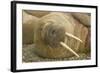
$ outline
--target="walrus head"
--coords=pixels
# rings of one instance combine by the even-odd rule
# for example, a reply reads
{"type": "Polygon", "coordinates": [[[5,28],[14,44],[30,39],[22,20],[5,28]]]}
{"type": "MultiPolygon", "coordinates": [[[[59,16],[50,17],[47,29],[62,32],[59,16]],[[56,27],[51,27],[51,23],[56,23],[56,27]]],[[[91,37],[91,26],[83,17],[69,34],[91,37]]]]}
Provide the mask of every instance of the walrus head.
{"type": "Polygon", "coordinates": [[[45,25],[44,26],[41,32],[42,37],[46,44],[52,47],[52,48],[56,48],[59,47],[59,42],[62,41],[64,42],[65,37],[64,32],[65,34],[65,28],[61,26],[59,26],[55,24],[51,23],[53,22],[49,22],[45,25]]]}

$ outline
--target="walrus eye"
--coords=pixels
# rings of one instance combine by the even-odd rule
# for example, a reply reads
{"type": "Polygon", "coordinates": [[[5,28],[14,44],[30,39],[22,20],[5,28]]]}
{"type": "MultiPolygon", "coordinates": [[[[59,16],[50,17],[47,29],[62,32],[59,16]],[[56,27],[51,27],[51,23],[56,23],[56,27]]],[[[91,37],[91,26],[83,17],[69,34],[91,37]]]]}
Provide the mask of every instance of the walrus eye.
{"type": "Polygon", "coordinates": [[[56,32],[57,31],[53,30],[52,29],[51,34],[54,38],[56,36],[56,32]]]}
{"type": "Polygon", "coordinates": [[[55,30],[54,31],[53,29],[52,34],[55,34],[55,30]]]}

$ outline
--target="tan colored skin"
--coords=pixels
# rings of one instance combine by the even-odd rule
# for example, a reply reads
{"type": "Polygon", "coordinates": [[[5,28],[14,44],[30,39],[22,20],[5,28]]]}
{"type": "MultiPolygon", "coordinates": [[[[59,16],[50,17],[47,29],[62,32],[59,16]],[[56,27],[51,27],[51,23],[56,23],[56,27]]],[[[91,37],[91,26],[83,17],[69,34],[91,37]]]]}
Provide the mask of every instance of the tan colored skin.
{"type": "Polygon", "coordinates": [[[50,13],[50,11],[39,11],[29,10],[25,10],[25,12],[29,14],[37,17],[41,17],[46,15],[50,13]]]}
{"type": "Polygon", "coordinates": [[[23,32],[22,36],[23,40],[23,44],[31,44],[35,41],[33,40],[34,34],[34,25],[37,24],[38,18],[34,16],[30,15],[23,11],[23,18],[22,22],[23,20],[22,25],[23,23],[22,28],[22,32],[23,32]]]}
{"type": "Polygon", "coordinates": [[[91,25],[91,15],[84,13],[75,13],[75,12],[71,14],[83,24],[86,26],[90,27],[91,25]]]}
{"type": "Polygon", "coordinates": [[[40,56],[50,58],[60,58],[69,57],[74,55],[73,53],[66,49],[61,45],[60,46],[60,42],[64,42],[67,45],[74,51],[77,53],[77,51],[78,53],[80,48],[80,50],[84,50],[83,48],[85,43],[84,41],[86,40],[87,32],[88,34],[87,30],[88,32],[87,28],[86,28],[76,20],[72,17],[70,13],[66,13],[66,15],[63,13],[57,12],[53,12],[55,13],[51,13],[45,16],[40,19],[38,25],[35,26],[34,37],[34,42],[36,47],[35,52],[37,54],[40,56]],[[74,39],[71,37],[67,37],[65,36],[65,32],[71,33],[72,34],[76,36],[82,40],[83,42],[83,44],[82,44],[78,41],[74,39]],[[86,32],[84,33],[81,35],[82,32],[86,32]],[[55,30],[55,32],[51,32],[54,30],[55,30]],[[82,45],[81,48],[80,47],[79,49],[80,45],[82,45]],[[48,22],[48,26],[47,24],[48,22]]]}
{"type": "Polygon", "coordinates": [[[84,48],[86,44],[87,39],[91,39],[89,37],[87,38],[88,33],[89,33],[87,28],[85,26],[91,27],[90,26],[90,16],[86,14],[80,13],[64,13],[56,12],[52,13],[46,12],[30,11],[28,9],[28,13],[27,11],[23,11],[23,44],[30,44],[35,43],[36,49],[35,47],[35,52],[40,56],[50,58],[62,58],[67,57],[74,56],[76,52],[76,57],[79,57],[78,53],[81,51],[82,52],[87,50],[90,48],[84,49],[84,48]],[[52,39],[51,40],[52,36],[48,35],[48,38],[47,38],[45,33],[51,33],[46,31],[48,31],[48,28],[58,30],[55,32],[59,32],[58,34],[54,33],[59,36],[55,37],[57,38],[52,39]],[[71,37],[65,35],[65,32],[67,32],[73,35],[82,40],[83,43],[81,44],[82,43],[78,41],[71,37]],[[74,55],[70,50],[64,49],[67,47],[62,46],[60,43],[60,38],[62,43],[63,42],[70,48],[74,51],[74,55]],[[57,45],[58,46],[53,46],[53,45],[57,45]],[[52,26],[50,25],[53,24],[52,26]],[[73,17],[74,15],[74,19],[73,17]],[[79,21],[81,22],[78,22],[79,21]],[[81,24],[82,23],[84,24],[81,24]],[[44,39],[45,38],[47,39],[44,39]]]}

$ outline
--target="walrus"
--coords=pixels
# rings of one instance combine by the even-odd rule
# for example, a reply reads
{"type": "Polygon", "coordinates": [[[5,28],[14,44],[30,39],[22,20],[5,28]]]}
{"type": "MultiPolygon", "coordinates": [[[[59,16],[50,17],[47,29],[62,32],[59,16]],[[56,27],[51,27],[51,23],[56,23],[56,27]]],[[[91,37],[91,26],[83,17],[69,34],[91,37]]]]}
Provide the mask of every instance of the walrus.
{"type": "Polygon", "coordinates": [[[67,58],[73,56],[80,57],[80,55],[78,53],[81,51],[79,50],[84,50],[85,40],[86,42],[86,37],[88,33],[88,29],[85,27],[83,25],[73,18],[73,17],[70,13],[66,13],[65,15],[65,13],[57,12],[51,12],[51,13],[40,18],[38,22],[35,26],[34,31],[34,39],[35,49],[34,47],[35,51],[34,52],[38,55],[42,57],[49,58],[62,58],[66,57],[67,58]]]}

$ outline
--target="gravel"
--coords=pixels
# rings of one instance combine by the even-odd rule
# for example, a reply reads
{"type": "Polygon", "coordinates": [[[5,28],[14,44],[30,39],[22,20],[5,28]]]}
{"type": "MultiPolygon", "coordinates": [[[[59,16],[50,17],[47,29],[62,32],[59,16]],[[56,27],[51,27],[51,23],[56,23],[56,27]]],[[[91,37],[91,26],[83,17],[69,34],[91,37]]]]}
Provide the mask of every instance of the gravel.
{"type": "Polygon", "coordinates": [[[40,62],[53,61],[64,61],[77,60],[88,60],[92,57],[90,57],[90,53],[85,54],[87,53],[79,53],[80,57],[78,58],[75,56],[70,57],[68,58],[54,59],[45,58],[41,57],[34,53],[34,44],[30,44],[32,45],[24,45],[22,49],[22,62],[26,63],[33,62],[40,62]]]}

